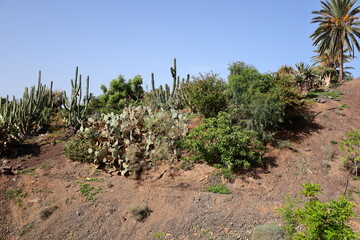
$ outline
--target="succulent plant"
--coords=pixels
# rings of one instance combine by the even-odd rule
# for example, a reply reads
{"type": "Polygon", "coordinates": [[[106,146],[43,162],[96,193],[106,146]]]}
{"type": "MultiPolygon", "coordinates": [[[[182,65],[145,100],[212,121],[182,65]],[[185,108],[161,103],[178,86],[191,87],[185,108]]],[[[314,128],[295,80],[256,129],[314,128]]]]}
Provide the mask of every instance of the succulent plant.
{"type": "Polygon", "coordinates": [[[177,74],[176,57],[174,60],[174,66],[170,68],[171,73],[173,80],[172,90],[170,90],[170,86],[166,84],[164,86],[160,85],[159,88],[155,88],[155,78],[153,72],[151,76],[152,90],[150,95],[151,99],[152,107],[165,109],[166,110],[175,109],[179,110],[183,108],[186,104],[183,98],[181,90],[181,84],[185,82],[189,82],[190,76],[188,73],[185,81],[184,77],[180,82],[180,78],[177,74]]]}
{"type": "Polygon", "coordinates": [[[114,171],[122,175],[131,175],[136,176],[150,164],[159,160],[172,161],[177,158],[177,150],[176,142],[187,133],[186,114],[180,112],[176,110],[172,110],[168,112],[162,111],[153,111],[151,108],[144,106],[133,107],[125,108],[121,114],[98,114],[88,119],[87,127],[79,129],[87,134],[92,134],[96,140],[97,149],[89,149],[89,153],[94,155],[94,163],[101,165],[105,165],[110,171],[114,171]]]}
{"type": "Polygon", "coordinates": [[[41,84],[41,71],[39,71],[38,83],[37,87],[33,86],[30,89],[26,88],[24,92],[23,97],[19,100],[17,108],[17,119],[20,129],[23,134],[30,134],[35,127],[40,128],[46,123],[45,118],[49,118],[50,113],[48,109],[52,107],[52,90],[53,82],[51,82],[50,91],[48,95],[46,91],[46,85],[41,84]]]}
{"type": "Polygon", "coordinates": [[[70,98],[67,97],[66,91],[63,92],[63,105],[67,112],[67,117],[66,119],[69,126],[77,128],[82,125],[84,120],[86,116],[85,114],[92,96],[89,92],[89,76],[87,76],[86,81],[86,94],[82,97],[82,76],[78,74],[78,67],[76,67],[75,76],[74,81],[72,78],[71,81],[72,89],[70,98]]]}
{"type": "Polygon", "coordinates": [[[41,73],[39,70],[38,85],[36,86],[32,86],[29,91],[26,87],[24,92],[23,97],[18,100],[16,100],[14,96],[12,101],[10,101],[8,95],[5,100],[4,103],[0,102],[0,115],[2,120],[10,125],[16,125],[19,129],[22,134],[26,135],[31,134],[32,131],[36,129],[42,128],[48,118],[50,114],[48,109],[52,107],[52,82],[49,90],[50,94],[47,94],[47,90],[46,85],[41,84],[41,73]]]}

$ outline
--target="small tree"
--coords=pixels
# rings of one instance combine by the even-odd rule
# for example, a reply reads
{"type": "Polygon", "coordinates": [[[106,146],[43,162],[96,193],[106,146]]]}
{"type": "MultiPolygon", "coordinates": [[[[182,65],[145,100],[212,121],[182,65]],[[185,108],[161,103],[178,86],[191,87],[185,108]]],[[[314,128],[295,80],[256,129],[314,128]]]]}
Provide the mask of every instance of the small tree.
{"type": "Polygon", "coordinates": [[[123,75],[119,75],[117,79],[113,79],[110,83],[108,88],[102,84],[100,88],[104,92],[98,98],[98,103],[101,107],[100,112],[106,113],[113,112],[121,112],[122,109],[127,106],[136,104],[140,101],[144,94],[144,91],[142,87],[143,80],[141,76],[137,75],[132,79],[126,81],[123,75]]]}
{"type": "Polygon", "coordinates": [[[226,109],[227,105],[225,93],[225,83],[222,78],[217,77],[220,75],[210,72],[211,73],[201,74],[197,77],[193,77],[192,81],[187,82],[182,85],[181,89],[185,98],[186,103],[190,107],[193,112],[201,113],[206,117],[216,117],[217,113],[226,109]]]}
{"type": "Polygon", "coordinates": [[[307,183],[302,185],[304,189],[300,194],[307,198],[305,201],[300,198],[293,199],[287,196],[285,205],[279,209],[279,213],[283,218],[285,223],[284,228],[286,235],[286,239],[290,240],[295,239],[308,240],[345,239],[347,240],[358,239],[359,236],[354,232],[348,224],[349,218],[354,216],[353,208],[355,204],[349,201],[343,196],[337,200],[333,200],[324,203],[320,202],[317,196],[321,191],[320,184],[315,184],[307,183]]]}

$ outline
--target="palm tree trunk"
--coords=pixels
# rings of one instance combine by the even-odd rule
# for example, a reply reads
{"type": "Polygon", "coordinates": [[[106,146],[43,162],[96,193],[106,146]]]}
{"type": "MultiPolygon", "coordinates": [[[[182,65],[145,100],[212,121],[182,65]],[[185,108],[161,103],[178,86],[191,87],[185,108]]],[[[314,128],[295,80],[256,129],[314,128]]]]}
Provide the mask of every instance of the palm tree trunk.
{"type": "Polygon", "coordinates": [[[343,43],[341,40],[339,46],[340,53],[340,57],[339,61],[340,65],[339,82],[339,83],[343,81],[343,72],[344,74],[343,66],[344,54],[343,47],[343,43]]]}

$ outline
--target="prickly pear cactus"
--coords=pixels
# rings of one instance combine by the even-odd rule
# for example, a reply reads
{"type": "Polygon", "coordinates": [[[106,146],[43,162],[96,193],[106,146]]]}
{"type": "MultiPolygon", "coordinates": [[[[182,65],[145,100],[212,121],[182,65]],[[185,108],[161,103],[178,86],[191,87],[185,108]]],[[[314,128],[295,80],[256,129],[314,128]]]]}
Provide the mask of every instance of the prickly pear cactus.
{"type": "Polygon", "coordinates": [[[0,116],[0,156],[6,153],[10,153],[20,140],[19,137],[19,129],[15,126],[17,125],[10,125],[3,121],[3,119],[1,115],[0,116]]]}
{"type": "Polygon", "coordinates": [[[129,175],[138,176],[139,173],[153,163],[161,160],[166,161],[173,161],[177,156],[176,142],[180,140],[187,133],[186,114],[173,110],[168,112],[162,111],[154,112],[148,107],[143,106],[125,108],[121,114],[113,114],[115,113],[97,115],[88,120],[88,127],[80,129],[88,134],[92,134],[96,140],[97,149],[89,149],[89,153],[94,155],[94,161],[96,164],[105,165],[110,171],[114,171],[122,175],[129,175]]]}

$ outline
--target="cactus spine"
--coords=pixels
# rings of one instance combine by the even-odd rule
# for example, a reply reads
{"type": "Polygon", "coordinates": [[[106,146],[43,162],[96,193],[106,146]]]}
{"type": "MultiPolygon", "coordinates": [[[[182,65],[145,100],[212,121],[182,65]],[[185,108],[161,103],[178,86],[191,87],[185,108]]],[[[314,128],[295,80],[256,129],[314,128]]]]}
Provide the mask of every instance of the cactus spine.
{"type": "Polygon", "coordinates": [[[87,76],[86,81],[86,94],[82,97],[82,76],[78,74],[78,67],[76,67],[75,78],[71,80],[72,89],[70,98],[68,98],[65,91],[63,92],[64,98],[63,106],[68,111],[67,119],[68,125],[72,127],[78,128],[82,124],[85,119],[85,114],[89,104],[91,97],[89,93],[89,76],[87,76]]]}
{"type": "Polygon", "coordinates": [[[180,109],[184,107],[184,103],[181,90],[181,84],[185,82],[189,82],[190,76],[188,73],[186,80],[184,78],[180,83],[180,78],[177,74],[176,58],[174,58],[174,66],[170,68],[170,70],[173,80],[172,91],[170,91],[170,86],[166,84],[165,84],[164,88],[161,84],[156,90],[155,85],[155,81],[153,72],[151,76],[152,90],[152,99],[153,105],[157,108],[162,108],[166,110],[173,109],[180,109]]]}

